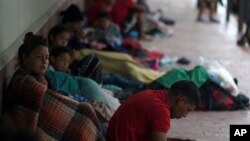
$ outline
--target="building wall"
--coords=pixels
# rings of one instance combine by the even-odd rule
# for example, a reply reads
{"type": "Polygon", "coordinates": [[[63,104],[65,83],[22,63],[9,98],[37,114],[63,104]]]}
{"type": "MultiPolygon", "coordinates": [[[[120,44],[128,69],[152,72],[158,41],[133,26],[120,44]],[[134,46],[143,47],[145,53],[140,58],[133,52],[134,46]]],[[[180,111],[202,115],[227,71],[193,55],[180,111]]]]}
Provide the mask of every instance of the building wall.
{"type": "Polygon", "coordinates": [[[30,31],[44,36],[46,37],[49,29],[56,24],[60,20],[59,13],[60,11],[65,9],[68,5],[72,3],[76,3],[82,10],[84,6],[84,0],[0,0],[0,15],[1,19],[0,26],[0,114],[1,112],[2,94],[16,68],[16,60],[15,58],[17,53],[18,47],[22,44],[25,34],[30,31]]]}
{"type": "Polygon", "coordinates": [[[24,36],[26,32],[30,31],[35,32],[45,23],[54,12],[65,0],[1,0],[0,3],[0,15],[1,19],[0,26],[0,57],[1,55],[0,62],[0,69],[2,69],[15,55],[18,47],[22,42],[24,36]]]}

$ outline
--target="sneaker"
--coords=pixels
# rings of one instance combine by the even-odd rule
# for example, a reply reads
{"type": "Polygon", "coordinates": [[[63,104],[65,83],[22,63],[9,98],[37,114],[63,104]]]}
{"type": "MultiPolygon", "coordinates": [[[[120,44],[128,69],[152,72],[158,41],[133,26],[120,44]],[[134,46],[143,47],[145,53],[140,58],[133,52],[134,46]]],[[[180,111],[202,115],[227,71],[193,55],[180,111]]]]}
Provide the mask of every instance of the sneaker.
{"type": "Polygon", "coordinates": [[[213,18],[209,20],[211,21],[209,22],[215,23],[219,23],[221,22],[217,19],[213,18]]]}
{"type": "Polygon", "coordinates": [[[207,21],[201,18],[197,18],[197,22],[207,22],[207,21]]]}
{"type": "Polygon", "coordinates": [[[184,57],[182,57],[178,59],[177,62],[179,64],[186,65],[190,64],[191,61],[184,57]]]}
{"type": "Polygon", "coordinates": [[[243,36],[237,41],[237,45],[241,47],[244,47],[247,42],[247,38],[244,36],[243,36]]]}

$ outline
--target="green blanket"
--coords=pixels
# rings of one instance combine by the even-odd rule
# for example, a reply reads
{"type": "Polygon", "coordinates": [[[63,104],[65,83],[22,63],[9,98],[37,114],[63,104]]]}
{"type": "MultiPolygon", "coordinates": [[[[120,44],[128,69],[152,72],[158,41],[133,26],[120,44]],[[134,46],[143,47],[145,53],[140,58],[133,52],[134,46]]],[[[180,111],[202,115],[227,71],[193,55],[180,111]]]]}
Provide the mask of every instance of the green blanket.
{"type": "Polygon", "coordinates": [[[170,88],[172,84],[178,81],[183,80],[188,80],[192,81],[199,87],[207,81],[209,77],[207,70],[203,67],[201,66],[197,66],[192,70],[188,71],[182,68],[180,68],[174,69],[169,72],[158,79],[155,81],[157,82],[163,86],[167,88],[170,88]]]}

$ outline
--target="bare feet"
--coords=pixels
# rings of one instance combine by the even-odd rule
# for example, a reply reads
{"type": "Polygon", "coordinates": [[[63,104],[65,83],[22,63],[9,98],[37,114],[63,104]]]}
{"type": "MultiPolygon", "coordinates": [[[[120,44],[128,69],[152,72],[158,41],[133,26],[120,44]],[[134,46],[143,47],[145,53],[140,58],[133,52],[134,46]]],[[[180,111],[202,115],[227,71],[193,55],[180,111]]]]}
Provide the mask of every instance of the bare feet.
{"type": "Polygon", "coordinates": [[[139,40],[146,41],[152,41],[153,40],[152,36],[146,35],[141,35],[143,36],[139,37],[139,40]]]}

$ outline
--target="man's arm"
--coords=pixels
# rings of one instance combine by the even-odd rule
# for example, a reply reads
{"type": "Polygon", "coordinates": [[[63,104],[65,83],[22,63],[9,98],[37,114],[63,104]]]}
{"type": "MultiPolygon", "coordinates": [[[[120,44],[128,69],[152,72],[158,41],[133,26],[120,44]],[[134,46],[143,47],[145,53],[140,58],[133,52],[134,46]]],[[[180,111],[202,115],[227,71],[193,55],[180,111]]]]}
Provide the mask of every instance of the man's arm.
{"type": "Polygon", "coordinates": [[[163,132],[153,131],[151,134],[151,141],[167,141],[167,134],[163,132]]]}

